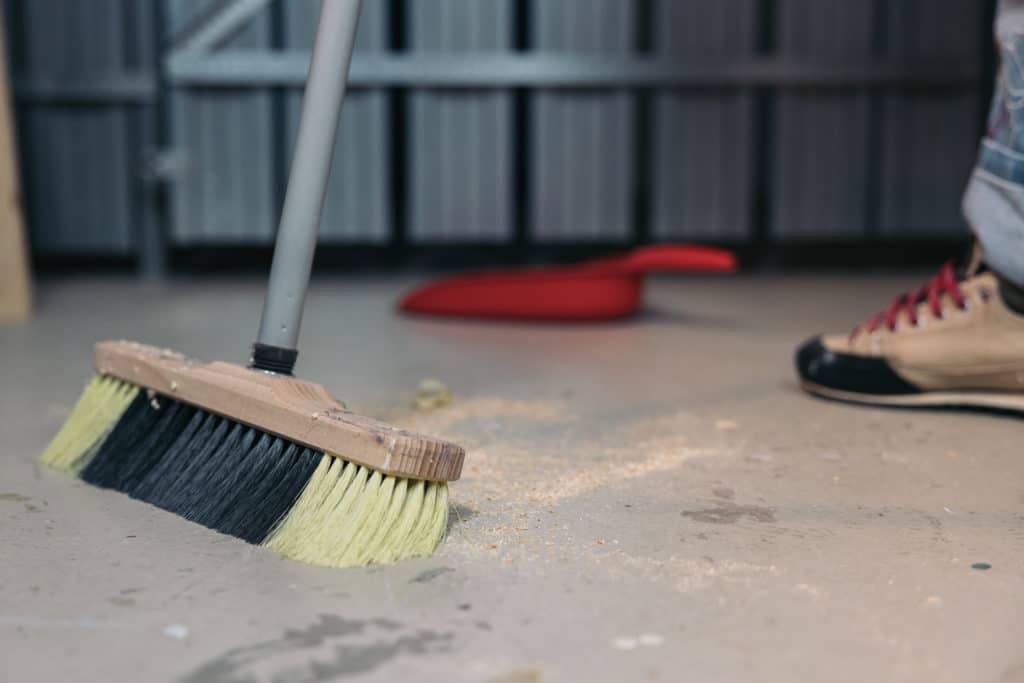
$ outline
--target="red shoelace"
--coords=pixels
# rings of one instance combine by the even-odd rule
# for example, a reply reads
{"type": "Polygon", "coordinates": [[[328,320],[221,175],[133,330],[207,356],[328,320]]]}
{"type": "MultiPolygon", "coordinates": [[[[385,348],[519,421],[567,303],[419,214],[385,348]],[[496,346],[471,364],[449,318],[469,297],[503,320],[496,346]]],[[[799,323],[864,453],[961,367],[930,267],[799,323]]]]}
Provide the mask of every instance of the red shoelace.
{"type": "Polygon", "coordinates": [[[876,332],[883,324],[891,331],[895,331],[900,314],[904,312],[912,325],[918,326],[918,305],[926,300],[933,315],[937,318],[943,318],[943,297],[948,295],[959,309],[963,310],[967,304],[958,282],[954,265],[952,261],[942,267],[938,275],[926,285],[910,293],[898,297],[882,312],[863,325],[856,328],[851,332],[851,339],[864,329],[869,333],[876,332]]]}

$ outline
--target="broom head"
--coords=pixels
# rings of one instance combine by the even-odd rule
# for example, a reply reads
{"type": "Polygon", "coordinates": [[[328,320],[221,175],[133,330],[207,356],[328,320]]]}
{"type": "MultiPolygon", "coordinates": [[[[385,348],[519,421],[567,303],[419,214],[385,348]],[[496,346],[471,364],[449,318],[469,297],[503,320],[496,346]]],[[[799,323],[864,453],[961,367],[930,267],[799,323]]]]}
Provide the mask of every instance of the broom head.
{"type": "Polygon", "coordinates": [[[211,528],[265,546],[286,557],[319,565],[342,567],[382,563],[431,554],[444,535],[447,522],[447,482],[459,478],[465,451],[452,443],[402,430],[350,412],[320,385],[222,362],[201,363],[169,350],[123,341],[97,343],[95,354],[96,375],[41,458],[46,464],[102,487],[115,489],[211,528]]]}

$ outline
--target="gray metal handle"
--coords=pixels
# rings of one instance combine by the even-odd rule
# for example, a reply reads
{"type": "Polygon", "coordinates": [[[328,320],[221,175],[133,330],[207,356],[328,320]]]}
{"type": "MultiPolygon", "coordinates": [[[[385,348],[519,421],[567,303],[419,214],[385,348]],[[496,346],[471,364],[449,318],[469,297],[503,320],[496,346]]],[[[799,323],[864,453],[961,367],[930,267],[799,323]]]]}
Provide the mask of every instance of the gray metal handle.
{"type": "Polygon", "coordinates": [[[303,309],[327,187],[335,141],[354,43],[361,0],[323,0],[308,79],[304,94],[298,134],[279,227],[257,343],[286,350],[296,349],[303,309]]]}

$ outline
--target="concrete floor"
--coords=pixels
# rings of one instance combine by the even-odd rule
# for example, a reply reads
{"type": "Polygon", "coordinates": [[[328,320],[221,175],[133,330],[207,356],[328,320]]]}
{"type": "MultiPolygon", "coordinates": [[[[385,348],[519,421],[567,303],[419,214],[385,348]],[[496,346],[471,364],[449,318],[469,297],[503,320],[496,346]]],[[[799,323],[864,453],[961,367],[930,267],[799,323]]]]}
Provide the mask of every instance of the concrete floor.
{"type": "Polygon", "coordinates": [[[306,316],[300,370],[361,411],[457,440],[469,450],[464,478],[452,487],[453,521],[448,539],[434,558],[392,566],[338,572],[290,562],[117,494],[97,490],[39,467],[35,459],[64,417],[89,371],[93,340],[124,337],[170,346],[201,358],[243,360],[260,312],[262,281],[213,280],[147,288],[128,280],[80,280],[43,283],[38,318],[28,326],[0,330],[0,680],[227,681],[414,680],[528,682],[547,681],[1024,681],[1024,461],[1019,420],[982,415],[882,411],[814,401],[795,388],[790,359],[794,344],[822,329],[845,330],[920,278],[887,276],[659,280],[651,288],[647,313],[632,323],[572,327],[440,322],[399,318],[390,306],[411,279],[321,280],[313,288],[306,316]],[[427,376],[443,380],[456,394],[451,407],[420,413],[409,407],[416,385],[427,376]]]}

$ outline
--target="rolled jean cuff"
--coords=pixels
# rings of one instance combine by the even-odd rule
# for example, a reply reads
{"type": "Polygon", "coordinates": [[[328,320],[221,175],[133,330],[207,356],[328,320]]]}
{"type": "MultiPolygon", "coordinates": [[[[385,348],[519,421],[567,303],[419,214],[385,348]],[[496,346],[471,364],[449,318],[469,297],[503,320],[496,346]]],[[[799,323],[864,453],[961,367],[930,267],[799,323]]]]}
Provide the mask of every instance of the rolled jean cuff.
{"type": "MultiPolygon", "coordinates": [[[[998,274],[1019,286],[1024,287],[1024,185],[1006,179],[1018,173],[1024,173],[1024,161],[1010,169],[1011,173],[994,173],[991,166],[985,162],[986,148],[991,149],[990,145],[982,144],[982,157],[969,182],[963,201],[964,215],[981,243],[986,264],[998,274]]],[[[1004,164],[1013,159],[1005,156],[997,161],[1004,164]]]]}

